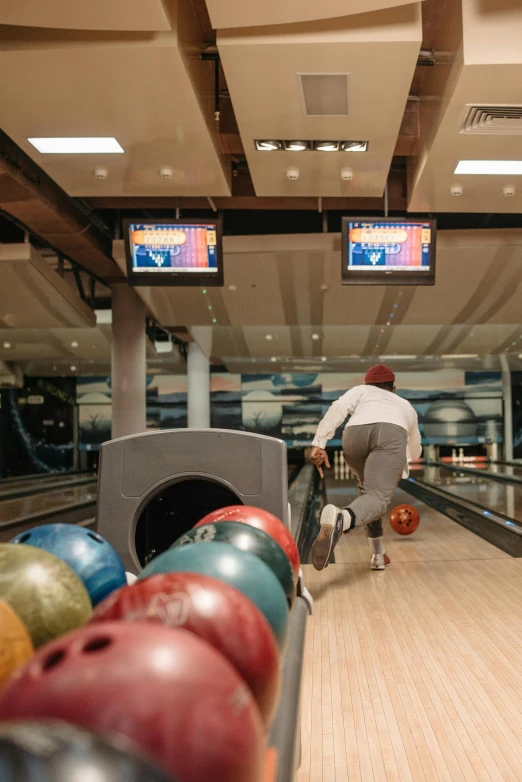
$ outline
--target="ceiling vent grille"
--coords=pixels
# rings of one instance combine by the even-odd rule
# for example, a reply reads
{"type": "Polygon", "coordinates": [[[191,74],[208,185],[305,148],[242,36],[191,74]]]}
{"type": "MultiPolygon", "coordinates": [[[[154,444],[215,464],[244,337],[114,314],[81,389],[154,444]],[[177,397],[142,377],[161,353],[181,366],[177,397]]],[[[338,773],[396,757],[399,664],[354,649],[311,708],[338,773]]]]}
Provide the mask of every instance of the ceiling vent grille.
{"type": "Polygon", "coordinates": [[[522,135],[522,105],[516,105],[502,106],[470,106],[463,126],[461,132],[468,133],[494,135],[522,135]]]}
{"type": "Polygon", "coordinates": [[[299,74],[303,99],[304,111],[307,116],[348,116],[348,74],[326,74],[316,73],[314,74],[299,74]]]}

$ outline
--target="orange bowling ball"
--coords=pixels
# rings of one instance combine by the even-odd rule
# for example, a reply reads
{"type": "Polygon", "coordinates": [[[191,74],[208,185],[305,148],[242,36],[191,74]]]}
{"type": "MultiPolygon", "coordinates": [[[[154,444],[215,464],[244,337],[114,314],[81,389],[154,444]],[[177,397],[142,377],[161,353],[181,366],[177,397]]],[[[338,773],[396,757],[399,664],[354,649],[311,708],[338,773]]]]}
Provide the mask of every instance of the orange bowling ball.
{"type": "Polygon", "coordinates": [[[4,601],[0,599],[0,687],[9,679],[11,675],[33,655],[34,651],[32,643],[27,630],[18,615],[4,601]]]}
{"type": "Polygon", "coordinates": [[[414,507],[404,504],[396,507],[391,511],[389,520],[392,528],[395,532],[401,535],[410,535],[416,530],[420,522],[420,517],[418,512],[414,507]]]}

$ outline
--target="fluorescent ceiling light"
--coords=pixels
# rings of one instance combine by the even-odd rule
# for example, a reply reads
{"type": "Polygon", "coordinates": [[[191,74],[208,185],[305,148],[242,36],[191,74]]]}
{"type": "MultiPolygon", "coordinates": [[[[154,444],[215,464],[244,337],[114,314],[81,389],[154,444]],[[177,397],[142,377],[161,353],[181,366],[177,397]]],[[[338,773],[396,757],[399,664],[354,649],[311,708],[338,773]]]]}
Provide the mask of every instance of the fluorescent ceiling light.
{"type": "Polygon", "coordinates": [[[467,359],[478,358],[480,354],[442,354],[441,357],[443,359],[467,359]]]}
{"type": "Polygon", "coordinates": [[[52,137],[50,138],[29,138],[28,140],[40,153],[47,154],[89,154],[112,153],[123,153],[124,151],[116,139],[112,137],[72,137],[64,138],[52,137]]]}
{"type": "Polygon", "coordinates": [[[470,175],[504,175],[508,176],[515,175],[522,175],[522,160],[460,160],[454,172],[455,174],[470,175]]]}
{"type": "Polygon", "coordinates": [[[315,333],[313,333],[311,337],[312,339],[312,340],[316,341],[320,339],[320,338],[319,334],[315,333]]]}
{"type": "Polygon", "coordinates": [[[407,355],[409,354],[402,355],[396,354],[398,355],[390,355],[380,356],[379,358],[383,360],[412,360],[417,358],[417,355],[407,355]]]}

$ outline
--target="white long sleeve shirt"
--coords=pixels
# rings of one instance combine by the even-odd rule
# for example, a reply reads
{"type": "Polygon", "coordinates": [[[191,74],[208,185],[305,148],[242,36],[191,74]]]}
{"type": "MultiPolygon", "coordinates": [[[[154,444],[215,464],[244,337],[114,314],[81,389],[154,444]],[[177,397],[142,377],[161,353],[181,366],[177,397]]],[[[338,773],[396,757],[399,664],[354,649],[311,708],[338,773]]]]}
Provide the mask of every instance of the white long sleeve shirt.
{"type": "Polygon", "coordinates": [[[422,451],[417,413],[409,402],[390,391],[370,385],[360,385],[352,388],[332,404],[318,426],[312,445],[325,449],[327,441],[331,439],[339,425],[350,415],[347,426],[351,426],[378,423],[388,423],[397,425],[406,430],[408,437],[407,455],[408,459],[416,459],[420,458],[422,451]]]}

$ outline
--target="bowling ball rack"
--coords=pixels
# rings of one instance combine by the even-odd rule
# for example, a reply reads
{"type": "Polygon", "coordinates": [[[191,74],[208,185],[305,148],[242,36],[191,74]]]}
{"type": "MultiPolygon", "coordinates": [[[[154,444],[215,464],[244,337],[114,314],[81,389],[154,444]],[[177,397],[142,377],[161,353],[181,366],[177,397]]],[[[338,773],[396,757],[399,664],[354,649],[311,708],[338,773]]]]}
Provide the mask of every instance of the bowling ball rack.
{"type": "Polygon", "coordinates": [[[308,605],[302,597],[298,597],[295,602],[290,621],[289,638],[283,664],[283,678],[279,706],[269,731],[269,749],[267,755],[267,765],[270,769],[266,774],[266,782],[293,782],[301,761],[301,734],[300,729],[301,715],[300,711],[301,697],[301,688],[307,618],[309,611],[308,605]]]}
{"type": "MultiPolygon", "coordinates": [[[[129,572],[138,573],[149,556],[162,552],[143,550],[143,541],[148,539],[143,529],[147,505],[152,505],[161,492],[181,483],[181,491],[170,495],[183,498],[182,507],[176,507],[150,520],[155,526],[153,538],[159,540],[158,525],[168,528],[162,538],[163,550],[189,529],[204,515],[201,511],[202,493],[210,502],[226,493],[235,498],[233,504],[254,505],[278,516],[296,534],[288,499],[287,448],[283,441],[266,436],[236,431],[193,429],[141,433],[102,444],[98,485],[97,530],[116,549],[129,572]],[[199,518],[192,519],[193,512],[182,484],[196,493],[199,518]]],[[[307,617],[312,611],[313,602],[300,576],[289,626],[289,635],[283,660],[281,694],[278,709],[270,727],[264,782],[292,782],[300,765],[301,747],[300,713],[301,689],[307,617]]],[[[206,509],[207,513],[222,507],[222,503],[206,509]]]]}

